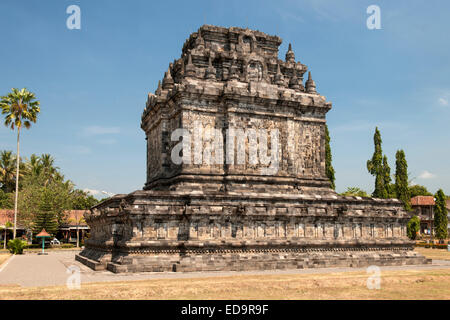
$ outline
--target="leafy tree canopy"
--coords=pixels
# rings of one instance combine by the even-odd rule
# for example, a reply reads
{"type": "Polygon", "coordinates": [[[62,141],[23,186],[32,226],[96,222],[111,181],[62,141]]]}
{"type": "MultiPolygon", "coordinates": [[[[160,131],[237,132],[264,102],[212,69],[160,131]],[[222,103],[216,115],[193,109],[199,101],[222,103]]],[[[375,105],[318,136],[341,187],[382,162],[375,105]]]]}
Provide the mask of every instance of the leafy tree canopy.
{"type": "Polygon", "coordinates": [[[417,196],[432,196],[433,194],[429,192],[425,186],[419,185],[413,185],[408,187],[411,198],[417,196]]]}
{"type": "Polygon", "coordinates": [[[367,194],[367,192],[357,187],[348,187],[346,191],[340,194],[340,195],[345,196],[354,196],[365,197],[369,197],[371,196],[367,194]]]}
{"type": "MultiPolygon", "coordinates": [[[[19,210],[18,216],[19,222],[27,227],[31,228],[36,220],[42,204],[44,194],[48,197],[46,205],[49,207],[49,210],[55,213],[57,223],[61,224],[65,222],[67,218],[64,212],[71,209],[77,210],[88,209],[99,202],[97,199],[82,190],[76,189],[74,185],[70,180],[66,180],[60,170],[55,164],[54,158],[48,154],[37,155],[33,154],[29,159],[20,159],[21,173],[19,189],[20,194],[18,206],[19,210]]],[[[14,207],[14,184],[15,178],[13,174],[11,182],[7,182],[13,187],[6,190],[10,192],[5,192],[2,187],[4,185],[0,183],[0,208],[5,208],[10,209],[14,207]]],[[[15,166],[14,168],[15,155],[11,152],[3,150],[0,154],[0,167],[7,168],[12,161],[13,171],[15,175],[15,166]]],[[[3,176],[0,175],[0,181],[3,176]]]]}

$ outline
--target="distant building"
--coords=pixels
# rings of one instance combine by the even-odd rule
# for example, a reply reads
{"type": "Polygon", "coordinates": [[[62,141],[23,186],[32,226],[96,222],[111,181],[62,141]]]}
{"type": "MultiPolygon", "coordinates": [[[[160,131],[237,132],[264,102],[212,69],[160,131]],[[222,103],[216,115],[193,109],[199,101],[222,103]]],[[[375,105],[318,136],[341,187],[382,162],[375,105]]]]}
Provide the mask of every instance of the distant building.
{"type": "MultiPolygon", "coordinates": [[[[77,231],[79,234],[79,241],[82,243],[88,232],[89,228],[84,220],[83,214],[88,210],[69,210],[65,212],[67,217],[66,222],[59,227],[56,236],[57,239],[64,243],[72,243],[76,244],[77,240],[77,231]]],[[[0,241],[3,241],[5,234],[4,229],[7,222],[13,223],[14,219],[14,210],[10,209],[0,209],[0,241]]],[[[16,230],[16,236],[26,238],[30,241],[32,236],[31,230],[28,230],[18,222],[16,230]]],[[[12,239],[13,233],[13,227],[7,228],[7,239],[12,239]]]]}
{"type": "Polygon", "coordinates": [[[433,226],[434,216],[434,208],[435,202],[433,196],[418,196],[411,198],[411,204],[414,214],[418,216],[420,220],[420,234],[430,234],[430,230],[431,230],[433,226]]]}
{"type": "Polygon", "coordinates": [[[66,212],[67,216],[67,222],[59,227],[57,235],[58,240],[62,242],[68,243],[72,243],[76,244],[77,240],[77,231],[79,234],[79,242],[83,243],[89,229],[86,223],[83,216],[88,210],[70,210],[66,212]]]}
{"type": "MultiPolygon", "coordinates": [[[[5,229],[7,222],[14,223],[14,210],[10,209],[0,209],[0,241],[3,241],[5,236],[5,229]]],[[[26,236],[27,231],[26,231],[25,227],[24,227],[18,223],[16,229],[16,236],[19,237],[26,236]]],[[[6,232],[6,236],[8,240],[13,238],[13,227],[9,227],[6,232]]]]}

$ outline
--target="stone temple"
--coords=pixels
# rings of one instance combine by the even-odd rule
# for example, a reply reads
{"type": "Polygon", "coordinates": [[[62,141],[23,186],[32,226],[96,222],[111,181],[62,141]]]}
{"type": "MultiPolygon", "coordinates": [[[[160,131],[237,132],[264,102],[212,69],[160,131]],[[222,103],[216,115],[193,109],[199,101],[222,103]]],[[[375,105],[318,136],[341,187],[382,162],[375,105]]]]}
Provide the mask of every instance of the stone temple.
{"type": "Polygon", "coordinates": [[[290,45],[283,61],[278,58],[278,48],[282,42],[281,38],[253,30],[204,25],[190,36],[183,45],[181,57],[171,63],[155,93],[149,93],[141,123],[147,139],[147,176],[144,188],[126,195],[117,195],[93,207],[85,218],[91,229],[90,237],[85,241],[85,249],[75,258],[96,270],[108,269],[113,272],[245,270],[313,268],[317,267],[421,264],[431,262],[413,251],[413,242],[407,238],[406,225],[410,217],[399,200],[339,196],[331,188],[325,173],[325,134],[326,114],[331,108],[331,103],[318,93],[310,72],[304,82],[307,66],[296,60],[290,45]]]}

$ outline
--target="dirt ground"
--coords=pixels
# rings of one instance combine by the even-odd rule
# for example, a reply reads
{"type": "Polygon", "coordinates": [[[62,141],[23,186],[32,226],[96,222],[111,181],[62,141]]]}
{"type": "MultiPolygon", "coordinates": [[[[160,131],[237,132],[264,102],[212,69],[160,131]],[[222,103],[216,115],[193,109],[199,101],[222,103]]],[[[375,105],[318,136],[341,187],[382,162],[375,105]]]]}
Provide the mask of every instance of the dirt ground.
{"type": "MultiPolygon", "coordinates": [[[[412,269],[404,270],[382,270],[379,279],[380,289],[368,289],[368,282],[373,275],[363,271],[335,272],[316,274],[287,274],[245,275],[168,279],[154,279],[134,281],[83,283],[79,289],[70,289],[65,286],[31,287],[26,288],[15,285],[4,285],[0,287],[0,299],[177,299],[278,299],[450,299],[450,268],[428,269],[412,269]]],[[[450,252],[443,250],[435,249],[417,248],[416,250],[429,258],[444,260],[450,260],[450,252]]],[[[0,263],[6,259],[7,255],[0,253],[0,263]]]]}
{"type": "Polygon", "coordinates": [[[368,280],[371,275],[364,272],[353,272],[322,274],[268,275],[260,276],[242,275],[222,277],[187,279],[164,279],[137,281],[83,284],[80,289],[69,289],[64,286],[25,288],[13,286],[0,287],[0,297],[8,299],[198,299],[202,300],[207,299],[450,299],[450,269],[437,270],[417,270],[383,271],[380,276],[380,289],[369,289],[367,285],[368,280]]]}
{"type": "Polygon", "coordinates": [[[450,252],[446,250],[442,249],[435,249],[419,247],[416,247],[414,250],[431,259],[444,260],[450,260],[450,252]]]}

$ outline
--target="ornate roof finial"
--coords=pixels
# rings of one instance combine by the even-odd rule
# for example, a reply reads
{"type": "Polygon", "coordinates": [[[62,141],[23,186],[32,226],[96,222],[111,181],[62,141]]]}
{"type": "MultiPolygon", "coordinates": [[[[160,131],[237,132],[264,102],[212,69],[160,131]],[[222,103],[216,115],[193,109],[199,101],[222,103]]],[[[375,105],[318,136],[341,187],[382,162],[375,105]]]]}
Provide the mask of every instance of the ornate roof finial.
{"type": "Polygon", "coordinates": [[[159,80],[158,82],[158,86],[155,92],[155,95],[161,95],[162,88],[161,87],[161,81],[159,80]]]}
{"type": "Polygon", "coordinates": [[[275,76],[275,84],[282,86],[284,85],[284,77],[282,73],[281,72],[280,68],[280,64],[277,64],[277,72],[275,76]]]}
{"type": "Polygon", "coordinates": [[[290,62],[295,63],[295,55],[292,49],[291,43],[289,43],[288,51],[287,52],[285,58],[286,62],[290,62]]]}
{"type": "Polygon", "coordinates": [[[196,68],[194,64],[192,62],[192,58],[190,52],[188,55],[188,61],[185,67],[185,76],[188,77],[195,77],[196,75],[196,68]]]}
{"type": "Polygon", "coordinates": [[[306,89],[307,93],[316,93],[316,86],[314,81],[311,76],[311,72],[308,72],[308,78],[306,82],[306,89]]]}
{"type": "Polygon", "coordinates": [[[204,42],[203,38],[202,38],[200,30],[197,33],[197,37],[195,41],[195,47],[199,49],[205,48],[204,47],[205,43],[204,42]]]}
{"type": "Polygon", "coordinates": [[[165,72],[165,75],[163,79],[162,86],[163,89],[172,89],[174,86],[174,81],[171,75],[170,66],[169,67],[167,72],[165,72]]]}
{"type": "Polygon", "coordinates": [[[290,80],[289,84],[289,88],[296,90],[298,90],[300,89],[299,80],[296,75],[295,69],[292,77],[290,80]]]}
{"type": "Polygon", "coordinates": [[[209,80],[216,80],[216,69],[214,68],[212,64],[212,59],[210,54],[208,62],[208,67],[206,71],[206,79],[209,80]]]}

